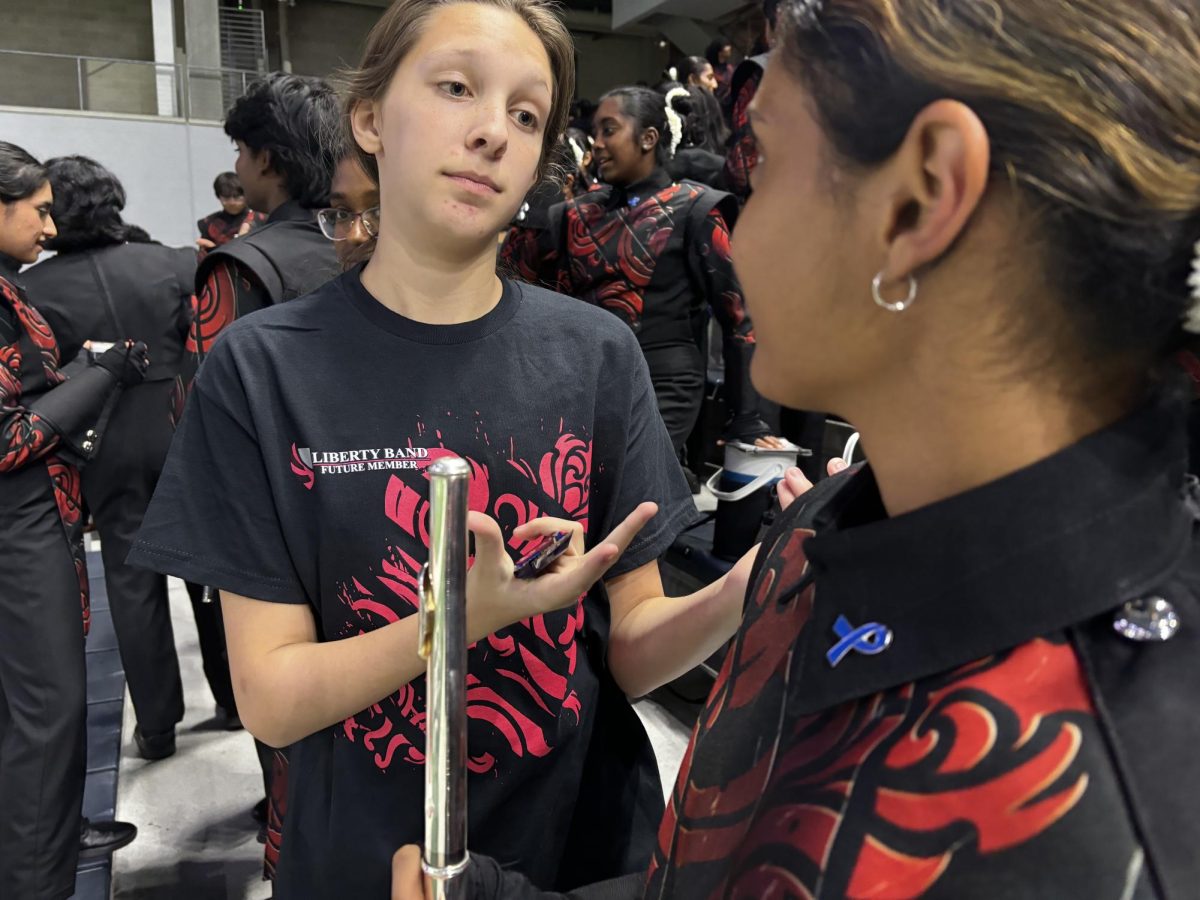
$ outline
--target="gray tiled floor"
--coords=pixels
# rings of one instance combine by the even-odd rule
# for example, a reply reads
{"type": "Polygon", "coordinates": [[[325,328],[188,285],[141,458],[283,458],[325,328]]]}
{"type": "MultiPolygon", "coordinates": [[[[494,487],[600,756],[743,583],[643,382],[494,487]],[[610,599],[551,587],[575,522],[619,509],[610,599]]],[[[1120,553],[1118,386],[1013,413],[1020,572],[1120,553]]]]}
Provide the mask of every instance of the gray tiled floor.
{"type": "MultiPolygon", "coordinates": [[[[257,900],[271,896],[269,887],[261,881],[262,847],[256,840],[256,828],[249,811],[262,796],[261,778],[251,739],[247,734],[207,730],[204,725],[213,717],[213,702],[203,677],[194,623],[183,584],[172,580],[171,604],[187,704],[186,716],[178,733],[178,754],[167,760],[148,764],[137,757],[133,744],[132,704],[125,703],[125,722],[117,812],[119,818],[138,824],[139,838],[114,858],[114,897],[118,900],[257,900]]],[[[689,736],[687,729],[656,703],[645,700],[637,706],[654,743],[666,791],[672,786],[689,736]]]]}

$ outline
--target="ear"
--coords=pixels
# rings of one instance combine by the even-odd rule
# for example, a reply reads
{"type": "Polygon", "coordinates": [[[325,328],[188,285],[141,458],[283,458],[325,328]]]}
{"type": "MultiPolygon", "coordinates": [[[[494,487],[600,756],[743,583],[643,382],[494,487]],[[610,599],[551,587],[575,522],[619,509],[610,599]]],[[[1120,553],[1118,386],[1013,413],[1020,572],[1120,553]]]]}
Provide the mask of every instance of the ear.
{"type": "Polygon", "coordinates": [[[352,130],[356,142],[363,151],[372,155],[377,155],[383,148],[382,141],[380,135],[381,126],[380,115],[375,101],[360,101],[354,105],[350,115],[352,130]]]}
{"type": "Polygon", "coordinates": [[[645,153],[653,152],[661,139],[661,135],[656,127],[652,126],[644,130],[638,139],[639,148],[645,153]]]}
{"type": "Polygon", "coordinates": [[[990,142],[984,125],[972,109],[958,101],[939,100],[924,109],[915,119],[905,139],[889,166],[889,177],[894,180],[882,239],[888,250],[884,272],[886,284],[901,280],[940,258],[962,234],[985,194],[990,164],[990,142]]]}
{"type": "Polygon", "coordinates": [[[265,177],[275,174],[272,157],[270,150],[264,148],[253,153],[254,165],[258,168],[259,175],[265,177]]]}

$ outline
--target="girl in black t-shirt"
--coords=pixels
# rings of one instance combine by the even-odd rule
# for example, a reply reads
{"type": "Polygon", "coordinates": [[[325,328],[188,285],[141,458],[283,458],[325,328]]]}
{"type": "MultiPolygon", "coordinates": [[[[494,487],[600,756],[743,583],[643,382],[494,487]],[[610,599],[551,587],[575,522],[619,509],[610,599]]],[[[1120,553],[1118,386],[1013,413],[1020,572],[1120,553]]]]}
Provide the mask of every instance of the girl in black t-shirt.
{"type": "Polygon", "coordinates": [[[747,566],[693,597],[666,599],[655,562],[696,513],[655,403],[644,361],[631,331],[605,312],[496,277],[495,236],[516,211],[566,122],[574,61],[569,35],[542,0],[442,2],[401,0],[385,13],[369,37],[364,66],[349,82],[348,120],[365,166],[380,184],[378,235],[372,259],[311,295],[237,320],[206,356],[132,560],[220,589],[240,717],[257,738],[288,750],[291,771],[275,896],[385,898],[394,848],[422,836],[424,665],[416,653],[416,579],[427,554],[428,464],[450,453],[472,462],[471,524],[477,552],[468,583],[470,843],[548,888],[638,870],[647,861],[663,798],[649,741],[628,702],[700,662],[733,632],[747,566]],[[566,528],[575,535],[571,551],[536,582],[515,581],[511,558],[539,536],[566,528]]]}

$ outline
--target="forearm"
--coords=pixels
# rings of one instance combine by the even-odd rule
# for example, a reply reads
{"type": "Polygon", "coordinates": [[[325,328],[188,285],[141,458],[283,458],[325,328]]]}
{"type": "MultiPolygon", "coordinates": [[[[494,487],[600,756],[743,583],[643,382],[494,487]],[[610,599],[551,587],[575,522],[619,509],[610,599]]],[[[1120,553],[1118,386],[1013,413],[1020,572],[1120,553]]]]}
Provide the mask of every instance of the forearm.
{"type": "MultiPolygon", "coordinates": [[[[261,742],[281,748],[342,721],[384,700],[426,672],[426,662],[418,654],[419,616],[412,615],[384,627],[349,638],[324,642],[309,639],[288,643],[247,661],[237,650],[237,637],[229,634],[231,672],[240,714],[249,731],[261,742]]],[[[467,626],[468,640],[473,643],[510,623],[486,620],[469,608],[467,626]]]]}
{"type": "Polygon", "coordinates": [[[641,603],[612,628],[608,652],[609,666],[619,686],[629,697],[640,697],[684,674],[705,661],[735,634],[741,621],[744,599],[745,579],[732,572],[712,584],[690,595],[682,597],[653,597],[641,603]]]}
{"type": "Polygon", "coordinates": [[[263,743],[282,748],[340,722],[385,699],[425,672],[425,663],[417,653],[418,617],[414,615],[376,630],[345,639],[325,642],[306,641],[283,645],[251,661],[240,660],[237,652],[230,653],[230,666],[239,712],[248,730],[263,743]]]}

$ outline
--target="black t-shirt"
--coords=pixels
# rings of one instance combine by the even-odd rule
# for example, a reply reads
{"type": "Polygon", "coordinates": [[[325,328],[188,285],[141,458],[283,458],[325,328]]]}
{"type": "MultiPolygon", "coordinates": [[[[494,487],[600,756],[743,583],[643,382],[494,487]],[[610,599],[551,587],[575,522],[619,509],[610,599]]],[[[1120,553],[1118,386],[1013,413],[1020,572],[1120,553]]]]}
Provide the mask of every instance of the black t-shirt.
{"type": "MultiPolygon", "coordinates": [[[[654,500],[662,507],[610,574],[624,573],[658,558],[696,513],[657,409],[645,363],[633,333],[613,316],[546,291],[506,281],[499,305],[478,321],[445,327],[419,323],[394,314],[367,293],[356,269],[301,300],[263,310],[232,324],[206,359],[130,562],[265,601],[311,605],[322,641],[348,638],[412,614],[417,606],[417,576],[427,554],[428,464],[448,453],[472,462],[471,507],[496,517],[505,532],[543,514],[581,521],[592,547],[641,501],[654,500]]],[[[609,607],[599,586],[575,608],[516,624],[471,647],[469,658],[470,845],[550,887],[633,871],[647,862],[663,799],[648,738],[605,667],[609,607]]],[[[423,839],[423,677],[378,704],[292,746],[289,800],[277,883],[278,897],[388,897],[391,856],[399,846],[423,839]]]]}

